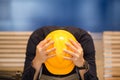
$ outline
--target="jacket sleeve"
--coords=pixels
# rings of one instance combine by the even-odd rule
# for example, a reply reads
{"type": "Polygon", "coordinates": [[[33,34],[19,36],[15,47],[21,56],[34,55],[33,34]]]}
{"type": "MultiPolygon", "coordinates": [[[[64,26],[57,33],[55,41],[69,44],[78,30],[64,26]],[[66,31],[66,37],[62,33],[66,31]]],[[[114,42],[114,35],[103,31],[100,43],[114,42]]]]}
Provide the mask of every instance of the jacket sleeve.
{"type": "Polygon", "coordinates": [[[28,42],[26,54],[25,62],[24,69],[22,77],[22,80],[33,80],[33,78],[35,71],[31,64],[32,61],[35,55],[35,52],[31,51],[34,50],[35,46],[31,38],[30,38],[28,42]],[[31,47],[32,47],[32,48],[31,49],[31,47]]]}
{"type": "MultiPolygon", "coordinates": [[[[88,56],[86,60],[88,61],[89,65],[89,69],[84,75],[85,80],[98,80],[96,70],[95,58],[91,55],[89,56],[88,56]]],[[[92,52],[88,54],[93,54],[95,52],[92,52]]]]}
{"type": "Polygon", "coordinates": [[[88,60],[89,68],[89,69],[84,75],[85,80],[98,80],[97,75],[96,69],[96,65],[95,61],[96,63],[95,58],[95,50],[93,40],[91,36],[86,32],[87,33],[85,33],[81,36],[79,41],[81,44],[83,48],[84,54],[84,58],[87,62],[88,60]]]}
{"type": "Polygon", "coordinates": [[[35,73],[35,69],[33,68],[31,64],[33,59],[34,59],[36,51],[36,47],[39,42],[45,38],[43,37],[42,33],[43,35],[42,30],[38,30],[34,32],[33,33],[30,37],[28,41],[28,42],[26,50],[26,55],[24,69],[22,77],[22,80],[33,80],[34,74],[35,73]]]}

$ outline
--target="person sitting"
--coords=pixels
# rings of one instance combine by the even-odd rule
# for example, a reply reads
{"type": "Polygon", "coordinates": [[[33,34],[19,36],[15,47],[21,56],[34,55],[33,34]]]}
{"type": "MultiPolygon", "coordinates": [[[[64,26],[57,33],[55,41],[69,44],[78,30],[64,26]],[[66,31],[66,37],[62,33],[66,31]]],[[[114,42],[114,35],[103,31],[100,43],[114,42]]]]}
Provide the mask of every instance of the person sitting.
{"type": "Polygon", "coordinates": [[[23,73],[22,78],[22,80],[98,80],[97,74],[96,71],[95,54],[95,50],[93,40],[88,32],[82,29],[76,27],[72,27],[66,26],[68,27],[54,26],[44,26],[34,31],[31,35],[28,41],[26,52],[25,64],[23,73]],[[45,64],[47,60],[56,56],[55,54],[49,55],[47,55],[51,52],[53,52],[57,49],[53,47],[47,50],[46,50],[49,46],[54,44],[54,40],[53,42],[50,38],[46,38],[46,36],[51,32],[57,30],[64,30],[70,32],[75,37],[77,41],[75,41],[71,39],[70,38],[69,43],[64,44],[71,49],[73,50],[66,50],[68,49],[62,50],[66,53],[72,56],[73,57],[64,57],[65,60],[72,61],[74,65],[73,69],[68,73],[66,74],[61,75],[57,74],[53,74],[50,72],[45,64]],[[69,44],[70,43],[72,44],[69,44]]]}

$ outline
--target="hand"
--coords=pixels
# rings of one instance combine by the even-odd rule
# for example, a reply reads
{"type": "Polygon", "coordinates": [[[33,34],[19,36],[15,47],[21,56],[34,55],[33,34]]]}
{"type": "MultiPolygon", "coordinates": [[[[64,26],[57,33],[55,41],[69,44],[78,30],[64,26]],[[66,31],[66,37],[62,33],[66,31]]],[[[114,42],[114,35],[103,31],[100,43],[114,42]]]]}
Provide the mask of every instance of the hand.
{"type": "Polygon", "coordinates": [[[54,42],[49,39],[45,39],[39,43],[36,48],[36,55],[33,61],[33,66],[37,72],[38,71],[39,71],[42,64],[43,63],[49,58],[53,57],[54,55],[55,57],[55,54],[51,55],[48,55],[49,53],[55,50],[55,48],[52,48],[48,50],[47,49],[51,44],[52,46],[54,42]]]}
{"type": "Polygon", "coordinates": [[[83,54],[83,49],[80,43],[77,42],[70,39],[70,41],[69,39],[70,43],[66,43],[67,47],[68,47],[72,50],[68,50],[66,49],[64,50],[66,53],[71,55],[73,57],[64,57],[64,59],[71,60],[72,60],[75,65],[79,67],[82,66],[83,66],[85,60],[84,60],[83,56],[84,52],[83,54]]]}

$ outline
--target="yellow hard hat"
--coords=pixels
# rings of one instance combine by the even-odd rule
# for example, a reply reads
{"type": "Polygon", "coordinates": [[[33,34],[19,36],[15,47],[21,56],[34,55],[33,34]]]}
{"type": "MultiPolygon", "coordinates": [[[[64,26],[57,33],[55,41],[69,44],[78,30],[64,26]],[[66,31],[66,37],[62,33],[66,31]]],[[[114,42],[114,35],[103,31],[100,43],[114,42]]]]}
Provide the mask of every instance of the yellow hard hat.
{"type": "Polygon", "coordinates": [[[71,57],[71,55],[64,52],[63,49],[69,49],[70,50],[66,45],[65,43],[70,41],[68,40],[70,39],[74,39],[72,40],[76,41],[75,37],[69,32],[65,30],[57,30],[50,32],[47,36],[46,38],[52,38],[50,39],[54,41],[54,44],[48,47],[49,50],[50,48],[54,47],[57,49],[55,51],[48,54],[48,55],[55,54],[56,54],[56,56],[48,59],[45,61],[45,65],[49,72],[53,73],[51,74],[62,75],[67,74],[71,72],[73,70],[74,66],[75,66],[71,60],[67,60],[62,57],[64,56],[71,57]]]}

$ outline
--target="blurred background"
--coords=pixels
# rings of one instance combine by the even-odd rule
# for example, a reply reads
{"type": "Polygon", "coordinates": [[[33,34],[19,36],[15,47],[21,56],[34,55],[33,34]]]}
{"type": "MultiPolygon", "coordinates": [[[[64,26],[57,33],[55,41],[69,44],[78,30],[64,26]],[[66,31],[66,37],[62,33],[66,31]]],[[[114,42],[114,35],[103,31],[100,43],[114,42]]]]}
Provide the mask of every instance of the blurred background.
{"type": "Polygon", "coordinates": [[[74,26],[82,28],[89,31],[96,32],[102,32],[105,30],[120,30],[120,0],[0,0],[0,30],[3,31],[32,31],[42,26],[49,25],[68,26],[74,26]]]}
{"type": "Polygon", "coordinates": [[[95,44],[96,50],[96,60],[98,76],[100,80],[120,80],[120,75],[119,73],[115,71],[120,71],[120,58],[120,32],[119,34],[120,28],[120,0],[0,0],[0,73],[3,74],[3,71],[5,75],[0,76],[2,78],[0,79],[6,78],[13,79],[18,78],[20,77],[23,70],[25,54],[25,50],[27,42],[28,39],[30,34],[35,30],[43,26],[73,26],[81,28],[89,32],[92,36],[95,44]],[[109,55],[108,63],[106,60],[106,54],[109,55]],[[11,74],[8,74],[12,72],[8,72],[11,71],[16,71],[11,74]],[[113,57],[116,59],[111,59],[111,57],[113,57]],[[113,48],[109,47],[113,45],[113,48]],[[107,63],[108,66],[106,66],[106,61],[107,63]],[[116,64],[113,65],[114,61],[116,64]],[[108,68],[109,66],[109,69],[105,69],[108,68]],[[17,45],[18,47],[15,46],[17,45]],[[111,50],[114,49],[116,50],[111,50]],[[17,73],[17,78],[16,76],[17,73]]]}

